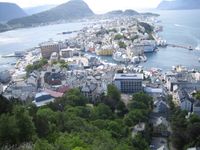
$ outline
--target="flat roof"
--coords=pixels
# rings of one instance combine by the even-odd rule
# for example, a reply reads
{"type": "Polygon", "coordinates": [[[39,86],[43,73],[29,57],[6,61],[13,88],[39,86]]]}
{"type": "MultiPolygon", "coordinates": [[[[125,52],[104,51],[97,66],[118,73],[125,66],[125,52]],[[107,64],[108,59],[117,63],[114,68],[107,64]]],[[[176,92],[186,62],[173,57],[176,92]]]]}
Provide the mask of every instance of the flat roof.
{"type": "Polygon", "coordinates": [[[134,80],[143,80],[144,77],[143,74],[138,74],[140,73],[136,74],[116,74],[115,73],[114,80],[121,80],[125,79],[134,80]]]}

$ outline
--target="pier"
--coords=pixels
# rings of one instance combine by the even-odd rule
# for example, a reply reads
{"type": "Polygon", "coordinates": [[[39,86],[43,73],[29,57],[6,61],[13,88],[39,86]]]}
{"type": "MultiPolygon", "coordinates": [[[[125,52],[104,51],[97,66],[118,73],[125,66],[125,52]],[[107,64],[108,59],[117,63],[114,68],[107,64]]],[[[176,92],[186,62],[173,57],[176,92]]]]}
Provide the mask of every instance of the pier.
{"type": "Polygon", "coordinates": [[[200,50],[200,49],[195,48],[190,46],[186,46],[177,44],[167,44],[167,46],[176,48],[180,48],[190,50],[200,50]]]}
{"type": "Polygon", "coordinates": [[[159,37],[155,34],[152,34],[153,37],[156,42],[158,47],[160,46],[161,47],[167,47],[180,48],[188,50],[192,50],[190,51],[195,50],[200,50],[200,48],[196,48],[191,46],[188,46],[177,44],[168,43],[164,40],[159,37]]]}

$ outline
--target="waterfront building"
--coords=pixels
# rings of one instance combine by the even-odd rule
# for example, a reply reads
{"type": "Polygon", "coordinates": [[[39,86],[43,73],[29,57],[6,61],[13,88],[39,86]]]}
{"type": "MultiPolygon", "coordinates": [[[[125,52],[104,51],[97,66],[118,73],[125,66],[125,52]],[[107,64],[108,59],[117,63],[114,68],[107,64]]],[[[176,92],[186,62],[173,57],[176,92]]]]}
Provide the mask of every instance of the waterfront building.
{"type": "Polygon", "coordinates": [[[107,45],[105,45],[101,47],[95,51],[97,55],[106,56],[112,56],[112,55],[114,51],[115,50],[111,47],[113,46],[107,45]]]}
{"type": "Polygon", "coordinates": [[[143,40],[141,41],[139,42],[141,43],[134,44],[134,49],[142,49],[144,53],[153,52],[156,48],[156,42],[153,40],[143,40]]]}
{"type": "Polygon", "coordinates": [[[117,88],[123,93],[133,93],[142,92],[143,90],[142,83],[144,76],[143,78],[143,74],[115,74],[114,79],[114,83],[117,88]]]}
{"type": "Polygon", "coordinates": [[[49,41],[47,42],[42,43],[38,46],[40,46],[41,52],[43,58],[50,59],[51,55],[51,54],[55,52],[59,54],[61,48],[61,44],[58,42],[53,41],[49,41]]]}

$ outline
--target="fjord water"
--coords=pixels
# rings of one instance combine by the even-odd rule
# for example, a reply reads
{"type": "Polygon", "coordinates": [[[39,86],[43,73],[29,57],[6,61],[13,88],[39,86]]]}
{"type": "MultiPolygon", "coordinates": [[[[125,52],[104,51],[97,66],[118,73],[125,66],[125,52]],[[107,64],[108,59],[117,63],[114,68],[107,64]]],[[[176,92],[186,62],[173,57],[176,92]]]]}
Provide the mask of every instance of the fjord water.
{"type": "Polygon", "coordinates": [[[6,55],[12,54],[16,51],[22,51],[38,46],[38,44],[42,42],[47,41],[50,39],[57,40],[63,40],[71,37],[75,35],[73,34],[67,35],[57,34],[63,32],[81,30],[85,25],[85,23],[81,22],[77,22],[79,23],[71,23],[63,24],[51,25],[39,27],[29,28],[14,30],[2,33],[0,33],[0,70],[4,70],[8,68],[12,68],[15,67],[10,65],[15,62],[16,62],[16,58],[1,58],[1,56],[6,55]]]}
{"type": "MultiPolygon", "coordinates": [[[[200,10],[172,10],[168,11],[156,11],[161,15],[159,18],[161,21],[161,26],[162,24],[164,30],[160,34],[161,37],[171,44],[177,44],[187,46],[189,46],[200,49],[200,10]]],[[[151,54],[147,54],[148,58],[148,59],[147,63],[143,64],[141,64],[147,68],[156,67],[160,68],[164,70],[170,70],[172,66],[177,65],[183,65],[191,69],[193,68],[200,69],[200,64],[198,60],[200,57],[200,50],[198,51],[190,51],[185,49],[168,47],[166,48],[159,48],[159,52],[151,54]]]]}
{"type": "MultiPolygon", "coordinates": [[[[33,47],[38,46],[38,44],[51,38],[55,40],[62,40],[74,35],[60,35],[56,34],[61,32],[68,31],[79,30],[84,27],[84,23],[68,23],[66,24],[52,25],[40,27],[21,29],[0,33],[0,55],[4,55],[13,53],[14,51],[25,50],[33,47]]],[[[200,48],[200,10],[180,10],[176,11],[157,11],[160,15],[159,20],[163,21],[159,24],[163,25],[164,29],[160,34],[162,38],[167,40],[168,43],[174,44],[178,44],[187,46],[198,47],[200,48]]],[[[200,51],[191,51],[183,49],[167,47],[168,48],[160,48],[158,52],[150,54],[147,54],[149,60],[145,63],[140,64],[146,68],[150,68],[155,67],[160,68],[164,70],[170,70],[172,66],[177,65],[183,65],[189,68],[196,68],[196,69],[200,68],[200,63],[197,61],[200,57],[200,51]]],[[[10,63],[17,61],[12,58],[0,58],[0,70],[10,67],[10,63]]]]}

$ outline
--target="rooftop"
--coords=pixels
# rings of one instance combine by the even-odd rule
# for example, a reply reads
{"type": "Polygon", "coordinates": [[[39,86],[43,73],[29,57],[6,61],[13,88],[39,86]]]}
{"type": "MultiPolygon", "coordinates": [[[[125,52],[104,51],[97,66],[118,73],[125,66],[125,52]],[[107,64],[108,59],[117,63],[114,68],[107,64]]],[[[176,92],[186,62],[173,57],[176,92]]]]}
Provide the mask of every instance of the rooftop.
{"type": "Polygon", "coordinates": [[[115,80],[127,79],[132,80],[143,80],[144,77],[143,74],[115,74],[114,79],[115,80]]]}

